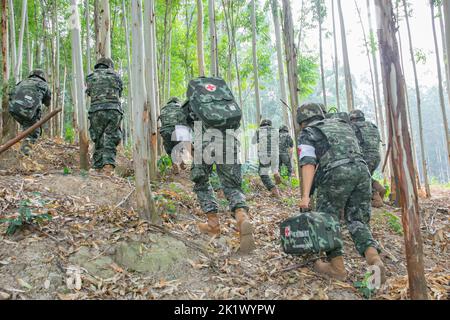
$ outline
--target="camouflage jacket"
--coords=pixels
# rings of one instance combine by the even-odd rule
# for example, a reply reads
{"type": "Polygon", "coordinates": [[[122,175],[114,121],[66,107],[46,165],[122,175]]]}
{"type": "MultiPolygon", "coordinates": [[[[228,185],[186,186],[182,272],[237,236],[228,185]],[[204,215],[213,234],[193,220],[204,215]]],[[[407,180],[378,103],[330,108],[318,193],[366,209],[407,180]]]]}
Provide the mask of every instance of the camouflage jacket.
{"type": "Polygon", "coordinates": [[[289,151],[294,145],[293,140],[290,135],[289,132],[283,131],[281,133],[280,131],[279,142],[279,149],[280,153],[284,154],[288,154],[290,153],[289,151]]]}
{"type": "Polygon", "coordinates": [[[122,113],[122,109],[120,101],[123,89],[123,83],[120,77],[113,69],[100,67],[102,68],[95,69],[94,72],[87,76],[86,81],[87,86],[86,93],[91,99],[90,113],[102,110],[116,110],[122,113]]]}
{"type": "Polygon", "coordinates": [[[300,148],[310,146],[314,148],[315,152],[315,156],[311,155],[305,156],[300,159],[300,166],[308,164],[319,165],[319,173],[323,173],[327,170],[331,169],[335,166],[356,161],[363,161],[363,156],[356,137],[350,125],[339,119],[325,119],[320,121],[316,121],[312,123],[301,132],[298,143],[300,148]]]}
{"type": "Polygon", "coordinates": [[[353,128],[357,137],[363,153],[365,161],[369,161],[380,157],[380,146],[381,140],[380,133],[376,125],[370,122],[366,121],[357,121],[352,123],[353,128]]]}
{"type": "Polygon", "coordinates": [[[168,104],[161,109],[161,113],[159,118],[161,122],[160,132],[173,132],[176,125],[183,125],[188,126],[186,116],[180,104],[172,102],[168,104]]]}
{"type": "Polygon", "coordinates": [[[38,109],[43,104],[48,107],[50,106],[52,94],[47,82],[37,77],[30,77],[18,83],[11,91],[9,95],[9,100],[10,104],[15,105],[21,106],[25,108],[34,108],[38,109]]]}
{"type": "Polygon", "coordinates": [[[266,126],[267,127],[262,127],[258,130],[253,138],[252,143],[254,144],[258,143],[258,153],[260,157],[265,155],[270,156],[274,154],[278,154],[279,150],[279,132],[272,127],[266,126]]]}

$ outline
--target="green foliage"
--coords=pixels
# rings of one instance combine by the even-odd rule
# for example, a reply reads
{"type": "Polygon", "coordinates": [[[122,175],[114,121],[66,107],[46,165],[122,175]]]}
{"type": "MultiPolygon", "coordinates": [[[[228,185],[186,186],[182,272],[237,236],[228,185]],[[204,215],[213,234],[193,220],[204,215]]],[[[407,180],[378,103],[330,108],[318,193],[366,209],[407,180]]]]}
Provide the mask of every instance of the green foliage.
{"type": "Polygon", "coordinates": [[[282,200],[285,205],[291,207],[295,207],[297,205],[297,201],[298,201],[296,197],[286,197],[288,198],[283,198],[282,200]]]}
{"type": "Polygon", "coordinates": [[[427,57],[425,52],[423,50],[419,49],[418,48],[415,52],[415,59],[417,64],[421,63],[425,65],[427,61],[427,57]]]}
{"type": "Polygon", "coordinates": [[[63,172],[64,175],[68,175],[72,173],[71,169],[67,167],[64,167],[63,172]]]}
{"type": "Polygon", "coordinates": [[[360,293],[367,299],[371,299],[373,296],[376,290],[375,289],[371,289],[369,285],[369,281],[372,274],[371,272],[367,272],[364,276],[364,279],[361,281],[354,282],[354,287],[357,288],[360,293]]]}
{"type": "Polygon", "coordinates": [[[318,57],[310,54],[310,55],[303,54],[299,57],[298,62],[299,84],[301,98],[305,98],[309,96],[313,93],[318,81],[319,77],[319,70],[318,57]]]}
{"type": "Polygon", "coordinates": [[[220,184],[220,179],[217,173],[215,166],[214,167],[213,171],[210,177],[210,181],[212,188],[216,191],[222,189],[221,182],[220,184]]]}
{"type": "Polygon", "coordinates": [[[392,230],[396,233],[400,235],[403,235],[403,229],[400,218],[392,213],[386,211],[382,214],[387,218],[387,223],[391,229],[392,230]]]}
{"type": "Polygon", "coordinates": [[[299,188],[300,186],[300,180],[296,178],[292,178],[291,181],[291,187],[294,188],[299,188]]]}
{"type": "Polygon", "coordinates": [[[163,156],[159,159],[157,164],[159,172],[161,176],[165,176],[172,166],[172,160],[170,156],[166,155],[164,156],[163,156]]]}
{"type": "Polygon", "coordinates": [[[177,212],[177,206],[175,201],[167,197],[160,195],[155,195],[153,198],[155,202],[161,213],[171,215],[175,215],[177,212]]]}
{"type": "Polygon", "coordinates": [[[64,137],[66,142],[73,144],[75,140],[75,131],[72,126],[68,125],[66,125],[65,130],[65,135],[64,137]]]}
{"type": "Polygon", "coordinates": [[[39,224],[45,221],[49,221],[53,218],[48,214],[38,214],[40,215],[33,214],[30,208],[30,203],[27,199],[26,201],[22,201],[19,210],[19,214],[17,217],[2,219],[0,220],[0,224],[4,223],[8,224],[6,235],[12,235],[25,226],[30,225],[39,224]]]}
{"type": "Polygon", "coordinates": [[[250,179],[249,177],[244,177],[243,181],[242,182],[242,187],[241,187],[243,192],[245,193],[243,194],[249,194],[251,192],[250,179]]]}

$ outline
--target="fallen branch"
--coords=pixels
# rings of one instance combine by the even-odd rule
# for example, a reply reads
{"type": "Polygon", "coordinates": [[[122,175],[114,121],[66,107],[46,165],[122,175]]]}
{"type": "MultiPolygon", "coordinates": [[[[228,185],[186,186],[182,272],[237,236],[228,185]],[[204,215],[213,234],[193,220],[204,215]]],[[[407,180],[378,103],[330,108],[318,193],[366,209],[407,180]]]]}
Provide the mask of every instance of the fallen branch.
{"type": "Polygon", "coordinates": [[[135,191],[136,189],[134,188],[127,196],[114,207],[114,210],[118,209],[120,207],[128,201],[131,196],[135,191]]]}
{"type": "Polygon", "coordinates": [[[25,138],[35,130],[40,127],[60,112],[63,110],[60,108],[53,111],[47,115],[42,119],[26,130],[21,133],[17,136],[4,144],[4,145],[0,146],[0,154],[1,154],[25,138]]]}
{"type": "Polygon", "coordinates": [[[286,272],[287,272],[298,269],[306,267],[306,266],[312,262],[314,262],[320,259],[321,258],[314,258],[309,260],[308,260],[305,262],[300,264],[296,264],[291,266],[284,269],[279,270],[276,274],[280,274],[286,272]]]}

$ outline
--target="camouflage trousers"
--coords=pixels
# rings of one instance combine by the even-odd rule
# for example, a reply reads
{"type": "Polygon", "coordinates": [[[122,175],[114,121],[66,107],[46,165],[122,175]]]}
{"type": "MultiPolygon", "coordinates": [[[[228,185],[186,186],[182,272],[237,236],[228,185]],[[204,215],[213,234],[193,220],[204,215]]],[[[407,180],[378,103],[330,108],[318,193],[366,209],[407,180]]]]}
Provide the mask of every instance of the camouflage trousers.
{"type": "Polygon", "coordinates": [[[280,173],[283,166],[284,166],[287,168],[288,176],[291,177],[292,175],[293,170],[291,161],[291,157],[289,153],[280,153],[279,158],[279,169],[280,173]]]}
{"type": "MultiPolygon", "coordinates": [[[[22,131],[25,131],[36,123],[41,119],[41,110],[42,109],[38,108],[35,114],[31,119],[19,113],[14,112],[10,112],[11,115],[21,126],[22,131]]],[[[25,141],[29,142],[34,143],[37,141],[41,134],[41,128],[37,128],[37,129],[32,132],[32,133],[28,135],[25,141]]],[[[12,110],[11,106],[9,110],[12,110]]]]}
{"type": "Polygon", "coordinates": [[[259,175],[261,179],[262,182],[268,191],[270,191],[276,187],[274,183],[269,174],[271,171],[271,164],[261,164],[260,162],[259,167],[259,175]]]}
{"type": "MultiPolygon", "coordinates": [[[[241,164],[237,163],[237,151],[234,152],[235,164],[216,164],[216,170],[225,195],[229,203],[230,210],[234,212],[238,209],[242,208],[248,210],[245,196],[242,190],[242,177],[241,164]]],[[[204,213],[217,213],[219,208],[210,179],[213,170],[214,164],[208,164],[203,161],[201,164],[193,164],[191,172],[191,180],[195,183],[194,188],[197,198],[204,213]]],[[[224,152],[224,160],[226,156],[224,152]]]]}
{"type": "Polygon", "coordinates": [[[172,141],[172,131],[162,131],[160,133],[163,140],[163,145],[167,155],[171,156],[173,149],[180,143],[177,141],[172,141]]]}
{"type": "MultiPolygon", "coordinates": [[[[366,162],[368,166],[369,171],[372,177],[376,170],[380,165],[381,161],[381,157],[379,156],[374,158],[368,159],[366,159],[366,162]]],[[[372,178],[372,186],[376,181],[376,180],[372,178]]],[[[373,193],[377,192],[374,189],[373,193]]]]}
{"type": "Polygon", "coordinates": [[[91,138],[95,144],[95,148],[93,156],[93,168],[100,169],[107,165],[111,165],[115,166],[117,147],[121,140],[122,135],[121,128],[122,115],[119,111],[113,110],[101,110],[89,114],[90,126],[89,130],[91,138]]]}
{"type": "MultiPolygon", "coordinates": [[[[371,180],[366,165],[361,163],[340,166],[325,173],[319,184],[317,192],[317,211],[333,214],[340,221],[340,213],[344,211],[345,222],[358,252],[363,256],[365,252],[369,247],[373,247],[379,250],[379,245],[373,238],[369,224],[371,217],[371,201],[372,195],[371,180]]],[[[331,258],[343,255],[343,250],[339,249],[326,254],[331,258]]]]}

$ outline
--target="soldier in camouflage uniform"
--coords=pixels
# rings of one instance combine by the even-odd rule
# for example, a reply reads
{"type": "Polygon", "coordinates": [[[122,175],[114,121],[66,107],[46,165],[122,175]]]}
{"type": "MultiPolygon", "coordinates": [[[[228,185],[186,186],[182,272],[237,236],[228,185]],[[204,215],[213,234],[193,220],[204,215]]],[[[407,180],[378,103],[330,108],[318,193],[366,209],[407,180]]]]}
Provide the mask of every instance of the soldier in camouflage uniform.
{"type": "MultiPolygon", "coordinates": [[[[10,94],[9,103],[9,111],[11,115],[21,126],[24,131],[40,120],[42,113],[42,103],[49,108],[51,101],[51,91],[48,86],[45,74],[42,70],[36,69],[30,73],[29,77],[16,85],[10,94]]],[[[35,143],[41,134],[41,130],[39,127],[25,139],[22,142],[21,152],[26,155],[29,155],[31,150],[31,144],[35,143]]]]}
{"type": "Polygon", "coordinates": [[[294,147],[294,143],[292,138],[289,133],[289,128],[286,126],[282,126],[279,130],[279,150],[280,154],[279,159],[279,171],[281,172],[282,165],[286,167],[288,172],[288,177],[291,177],[293,172],[292,164],[291,160],[292,156],[292,148],[294,147]]]}
{"type": "Polygon", "coordinates": [[[121,78],[114,70],[114,65],[112,60],[108,58],[100,58],[95,66],[93,73],[87,76],[86,80],[87,86],[86,93],[91,99],[91,104],[89,112],[90,127],[89,130],[91,138],[95,144],[95,148],[93,156],[93,168],[104,172],[109,175],[113,173],[116,163],[116,152],[122,136],[121,125],[123,114],[120,99],[122,95],[123,85],[121,78]]]}
{"type": "Polygon", "coordinates": [[[266,189],[271,192],[274,197],[279,198],[281,194],[269,175],[271,170],[274,170],[274,177],[278,185],[281,182],[281,178],[278,172],[279,167],[277,163],[273,163],[274,157],[275,155],[277,161],[279,160],[277,154],[280,154],[278,149],[279,145],[277,137],[278,133],[272,126],[272,121],[268,120],[262,120],[260,126],[253,139],[253,144],[258,144],[259,171],[259,175],[266,189]],[[273,145],[273,138],[277,141],[276,145],[273,145]]]}
{"type": "MultiPolygon", "coordinates": [[[[163,144],[166,152],[168,156],[172,157],[172,152],[179,142],[174,140],[175,138],[173,135],[175,131],[177,125],[187,126],[186,116],[182,109],[180,100],[176,97],[171,97],[168,102],[161,110],[160,118],[161,122],[160,134],[163,140],[163,144]]],[[[179,174],[180,168],[178,164],[173,161],[176,160],[172,158],[172,164],[175,174],[179,174]]],[[[180,166],[185,169],[183,162],[180,166]]]]}
{"type": "MultiPolygon", "coordinates": [[[[232,95],[228,88],[223,88],[227,84],[220,78],[212,78],[200,77],[190,82],[187,94],[188,99],[183,106],[188,124],[194,131],[195,136],[194,143],[194,151],[199,148],[202,152],[213,144],[223,145],[223,162],[217,163],[206,162],[203,155],[199,162],[195,155],[191,173],[191,179],[194,183],[194,189],[203,212],[207,215],[207,222],[198,224],[200,232],[213,236],[219,236],[221,231],[218,213],[219,207],[210,182],[210,177],[215,165],[225,196],[229,202],[229,206],[236,220],[240,239],[240,252],[249,253],[255,249],[255,244],[253,236],[253,227],[247,215],[249,209],[242,188],[242,172],[238,154],[240,146],[238,138],[226,132],[226,129],[237,129],[236,127],[230,128],[222,128],[215,130],[221,133],[220,137],[216,136],[209,140],[204,133],[208,129],[198,116],[193,110],[194,108],[191,104],[195,103],[196,99],[211,101],[211,96],[215,96],[216,104],[222,94],[232,95]],[[202,124],[202,138],[198,138],[199,132],[195,131],[195,122],[202,124]],[[230,162],[226,161],[228,156],[232,158],[230,162]],[[197,90],[203,90],[207,90],[199,94],[197,90]]],[[[215,112],[219,119],[224,109],[209,103],[208,108],[213,108],[209,112],[215,112]]],[[[230,101],[235,100],[232,96],[226,98],[230,101]]]]}
{"type": "MultiPolygon", "coordinates": [[[[316,104],[305,104],[299,108],[297,115],[297,122],[303,127],[299,139],[299,158],[302,169],[303,187],[303,194],[300,208],[309,208],[310,202],[310,192],[315,176],[317,183],[317,211],[332,214],[339,220],[339,213],[344,210],[346,223],[358,252],[365,257],[369,265],[375,265],[379,267],[384,282],[384,266],[379,255],[379,245],[373,238],[369,225],[371,214],[371,181],[369,172],[356,137],[350,125],[340,119],[326,119],[320,107],[316,104]]],[[[317,261],[315,267],[317,272],[342,280],[346,279],[346,273],[342,250],[335,250],[327,253],[330,262],[317,261]]]]}
{"type": "MultiPolygon", "coordinates": [[[[355,110],[350,113],[350,118],[352,125],[360,144],[363,154],[364,159],[368,166],[371,176],[373,176],[374,172],[379,166],[381,161],[380,150],[380,144],[381,140],[380,133],[376,125],[366,120],[363,112],[359,110],[355,110]]],[[[375,207],[381,207],[384,205],[383,200],[386,190],[379,182],[372,178],[373,195],[372,196],[372,205],[375,207]]]]}

